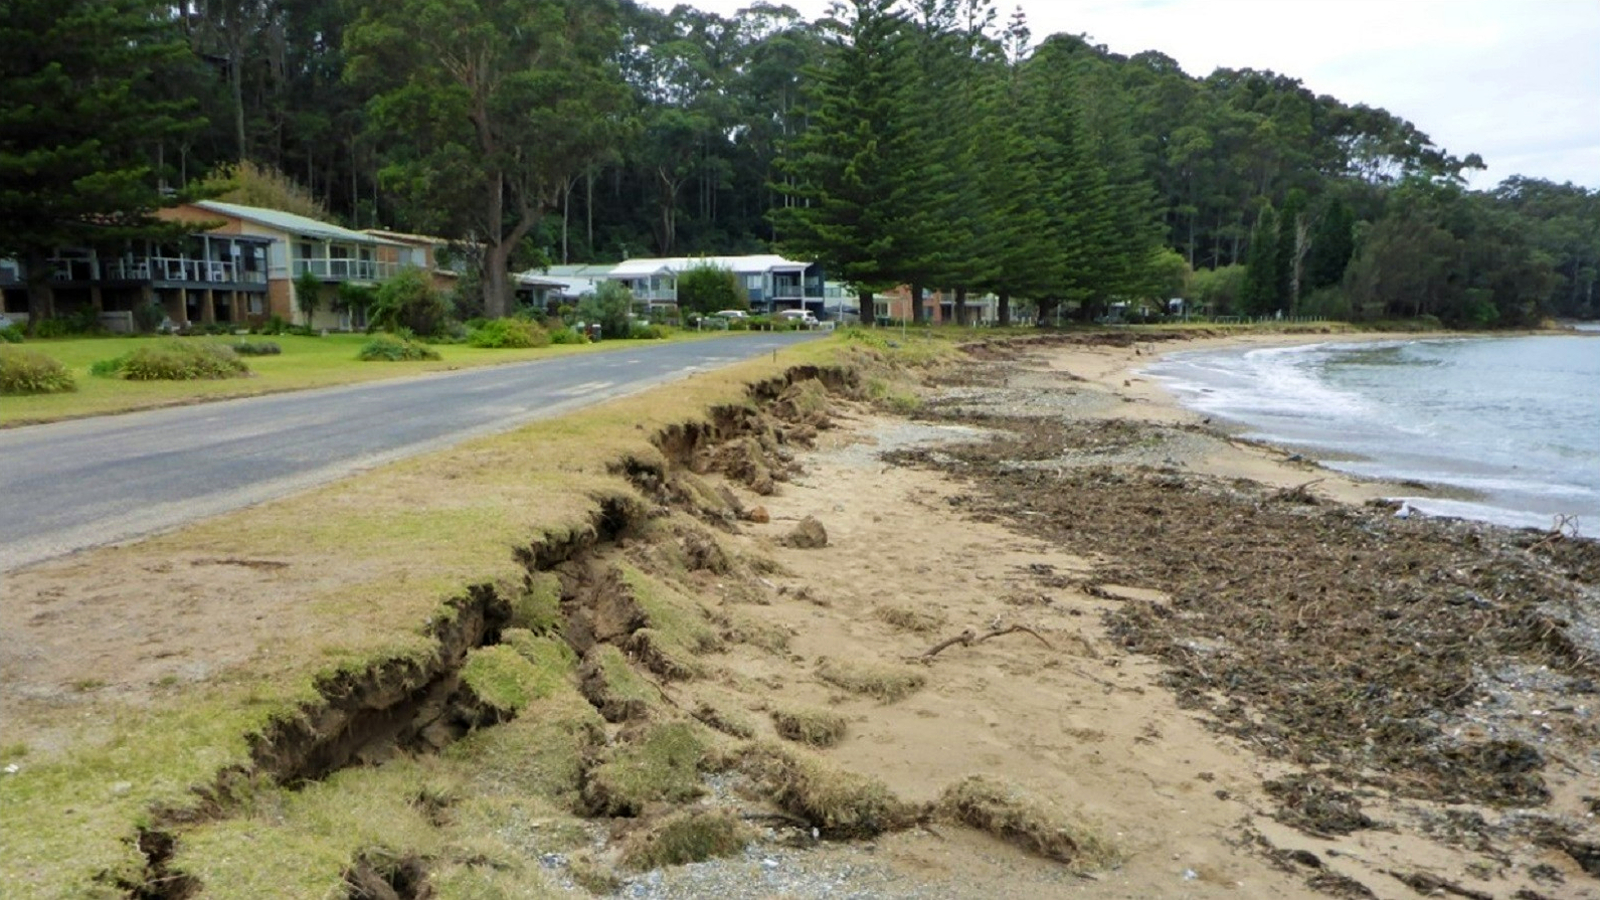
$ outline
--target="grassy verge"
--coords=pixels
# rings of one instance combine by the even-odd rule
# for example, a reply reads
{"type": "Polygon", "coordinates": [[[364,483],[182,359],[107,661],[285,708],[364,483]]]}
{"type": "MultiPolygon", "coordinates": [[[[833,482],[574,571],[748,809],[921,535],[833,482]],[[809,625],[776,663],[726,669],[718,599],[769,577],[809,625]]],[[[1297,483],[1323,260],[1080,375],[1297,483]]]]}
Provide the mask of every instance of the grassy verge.
{"type": "MultiPolygon", "coordinates": [[[[286,566],[264,590],[281,595],[276,619],[232,647],[239,662],[182,685],[113,683],[76,695],[63,688],[46,700],[16,700],[6,714],[6,754],[19,768],[0,777],[0,878],[10,896],[121,896],[148,871],[138,836],[159,811],[203,820],[216,795],[195,790],[228,782],[225,773],[250,768],[250,738],[275,720],[295,719],[320,686],[363,671],[381,661],[410,660],[420,665],[434,652],[427,626],[453,616],[451,604],[482,584],[511,597],[528,593],[516,550],[590,530],[607,500],[638,502],[631,486],[607,468],[610,460],[661,458],[648,437],[668,424],[702,421],[713,405],[745,403],[745,385],[799,363],[832,361],[838,345],[830,341],[805,345],[585,412],[390,466],[320,491],[223,516],[142,543],[82,553],[70,563],[105,573],[98,589],[106,597],[193,567],[196,559],[279,559],[286,566]]],[[[271,884],[273,896],[326,896],[339,890],[341,870],[358,850],[434,853],[441,880],[488,880],[519,895],[540,896],[539,873],[519,867],[520,848],[546,849],[579,826],[557,801],[496,792],[472,779],[500,777],[484,759],[506,749],[487,739],[430,761],[402,761],[378,771],[350,770],[299,794],[270,786],[233,785],[233,801],[247,812],[187,830],[175,864],[201,878],[212,896],[254,896],[251,885],[271,884]],[[385,820],[408,824],[426,813],[396,806],[395,796],[427,797],[454,789],[472,799],[447,816],[483,827],[442,828],[417,847],[409,826],[374,835],[385,820]],[[271,827],[272,840],[256,839],[251,829],[271,827]],[[477,868],[462,862],[482,857],[493,863],[477,868]],[[548,825],[529,837],[529,819],[548,825]],[[293,871],[293,879],[260,881],[293,871]]],[[[599,720],[568,683],[557,690],[528,668],[500,658],[480,672],[507,705],[567,704],[569,727],[526,713],[512,724],[557,728],[577,741],[599,720]]],[[[319,339],[328,375],[346,367],[340,338],[319,339]]],[[[75,350],[79,363],[128,344],[107,340],[75,350]]],[[[241,624],[257,617],[250,596],[209,600],[236,603],[241,624]]],[[[537,625],[538,603],[526,617],[537,625]]]]}
{"type": "MultiPolygon", "coordinates": [[[[85,338],[30,341],[25,346],[62,362],[77,379],[78,390],[71,394],[7,397],[0,407],[0,427],[114,413],[195,402],[342,385],[424,373],[503,364],[572,354],[618,349],[624,342],[603,342],[591,345],[557,345],[528,349],[483,349],[460,344],[433,345],[442,357],[438,360],[394,363],[362,362],[355,357],[371,336],[363,334],[331,334],[325,337],[278,336],[158,338],[152,337],[85,338]],[[230,343],[241,340],[279,344],[282,354],[246,357],[252,375],[248,378],[192,381],[131,381],[89,375],[90,366],[133,350],[172,341],[230,343]]],[[[672,340],[699,339],[712,336],[691,332],[674,333],[672,340]]]]}

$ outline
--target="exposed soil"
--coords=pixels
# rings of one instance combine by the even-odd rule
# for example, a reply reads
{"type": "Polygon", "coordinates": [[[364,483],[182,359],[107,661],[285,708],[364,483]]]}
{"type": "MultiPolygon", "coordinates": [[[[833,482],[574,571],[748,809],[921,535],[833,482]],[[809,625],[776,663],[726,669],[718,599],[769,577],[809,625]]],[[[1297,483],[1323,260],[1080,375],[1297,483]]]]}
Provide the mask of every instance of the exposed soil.
{"type": "MultiPolygon", "coordinates": [[[[562,887],[631,896],[1094,897],[1341,896],[1600,897],[1597,545],[1458,523],[1395,518],[1381,491],[1238,442],[1164,403],[1129,367],[1152,350],[1126,333],[974,347],[971,362],[929,375],[920,422],[885,415],[859,400],[854,372],[807,368],[752,387],[751,401],[655,437],[667,461],[618,461],[643,502],[609,505],[571,539],[530,543],[519,556],[530,577],[559,581],[557,618],[548,628],[570,647],[590,724],[577,729],[585,753],[569,795],[603,823],[589,852],[540,859],[562,887]],[[747,844],[730,859],[631,873],[625,848],[666,846],[664,823],[685,831],[684,805],[747,844]],[[649,755],[659,755],[661,786],[640,788],[649,755]]],[[[136,549],[19,572],[8,605],[27,629],[5,640],[6,704],[71,708],[74,694],[171,677],[178,657],[203,680],[295,628],[294,605],[317,590],[316,560],[209,558],[200,553],[113,597],[95,587],[107,562],[137,566],[136,549]],[[166,609],[177,585],[192,594],[238,601],[166,609]],[[247,595],[235,576],[272,580],[272,597],[247,595]],[[88,662],[65,651],[88,638],[103,658],[88,662]]],[[[510,586],[477,585],[428,633],[439,645],[429,662],[394,661],[321,687],[322,699],[256,742],[254,778],[289,786],[347,767],[427,752],[508,718],[461,689],[457,672],[469,650],[498,641],[512,616],[510,586]]],[[[344,876],[350,897],[434,897],[429,858],[384,852],[356,856],[344,876]]],[[[205,887],[167,867],[186,822],[168,815],[141,836],[150,885],[126,885],[131,896],[197,896],[205,887]]],[[[216,786],[207,815],[230,816],[225,782],[216,786]]],[[[672,861],[704,858],[672,844],[672,861]]]]}

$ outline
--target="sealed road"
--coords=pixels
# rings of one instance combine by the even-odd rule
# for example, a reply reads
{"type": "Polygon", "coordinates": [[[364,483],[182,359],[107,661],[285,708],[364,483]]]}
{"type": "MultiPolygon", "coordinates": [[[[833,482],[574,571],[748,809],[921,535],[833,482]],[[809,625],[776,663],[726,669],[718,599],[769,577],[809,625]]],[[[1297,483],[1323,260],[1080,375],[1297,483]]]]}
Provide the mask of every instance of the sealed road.
{"type": "Polygon", "coordinates": [[[203,517],[285,495],[383,463],[552,416],[762,354],[811,338],[810,333],[734,335],[713,340],[665,343],[620,343],[603,352],[403,379],[0,430],[0,572],[84,548],[166,530],[203,517]]]}

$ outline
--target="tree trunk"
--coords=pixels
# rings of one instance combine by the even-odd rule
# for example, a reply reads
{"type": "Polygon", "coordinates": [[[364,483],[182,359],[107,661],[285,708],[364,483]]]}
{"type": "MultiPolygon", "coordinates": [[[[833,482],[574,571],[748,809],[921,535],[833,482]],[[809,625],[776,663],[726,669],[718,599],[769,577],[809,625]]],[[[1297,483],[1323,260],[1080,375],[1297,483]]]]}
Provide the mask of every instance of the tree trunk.
{"type": "Polygon", "coordinates": [[[483,285],[485,316],[490,319],[505,317],[508,307],[506,293],[506,275],[511,247],[503,230],[504,216],[504,198],[501,178],[494,178],[487,198],[488,212],[487,220],[490,231],[486,236],[488,245],[485,255],[485,268],[483,285]]]}
{"type": "Polygon", "coordinates": [[[586,248],[590,259],[594,259],[594,212],[593,199],[594,173],[592,167],[585,171],[586,191],[586,202],[585,206],[586,220],[586,232],[587,244],[586,248]]]}
{"type": "Polygon", "coordinates": [[[29,317],[26,330],[28,336],[33,336],[39,322],[54,317],[54,298],[52,282],[52,270],[47,256],[41,251],[33,251],[26,254],[27,277],[26,281],[28,297],[29,317]]]}
{"type": "Polygon", "coordinates": [[[963,286],[955,288],[954,301],[954,313],[957,324],[963,326],[968,325],[968,313],[966,301],[967,293],[967,288],[963,286]]]}
{"type": "Polygon", "coordinates": [[[873,292],[869,290],[859,290],[858,295],[858,317],[861,322],[872,321],[875,325],[877,320],[873,298],[873,292]]]}
{"type": "Polygon", "coordinates": [[[562,220],[561,243],[561,260],[564,265],[569,262],[569,226],[570,200],[572,180],[568,179],[562,186],[562,220]]]}
{"type": "Polygon", "coordinates": [[[923,298],[923,287],[920,281],[914,280],[909,284],[910,294],[910,320],[914,323],[922,322],[923,298]]]}
{"type": "Polygon", "coordinates": [[[997,305],[997,314],[998,324],[1002,327],[1011,325],[1010,306],[1010,297],[1009,293],[1003,291],[998,294],[997,305]]]}
{"type": "Polygon", "coordinates": [[[230,42],[234,44],[229,49],[229,74],[233,105],[237,161],[242,163],[247,157],[244,102],[242,92],[242,61],[243,49],[241,44],[230,42]]]}

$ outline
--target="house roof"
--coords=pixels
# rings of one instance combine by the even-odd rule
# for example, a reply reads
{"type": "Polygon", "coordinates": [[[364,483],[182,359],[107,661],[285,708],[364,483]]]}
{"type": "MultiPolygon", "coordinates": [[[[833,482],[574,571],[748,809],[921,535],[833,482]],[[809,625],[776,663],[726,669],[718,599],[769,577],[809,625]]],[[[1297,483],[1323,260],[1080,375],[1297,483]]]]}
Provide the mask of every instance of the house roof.
{"type": "Polygon", "coordinates": [[[193,205],[208,211],[249,221],[295,235],[327,240],[338,240],[359,243],[404,246],[401,242],[387,239],[307,217],[282,211],[202,199],[193,205]]]}
{"type": "Polygon", "coordinates": [[[450,243],[447,239],[436,236],[409,233],[375,228],[371,229],[363,229],[363,233],[387,240],[412,245],[441,246],[450,243]]]}
{"type": "Polygon", "coordinates": [[[809,267],[809,263],[790,260],[774,254],[756,254],[741,256],[720,256],[629,259],[615,266],[609,274],[614,278],[629,278],[669,273],[675,274],[706,265],[730,270],[738,274],[754,274],[777,270],[802,271],[809,267]]]}

